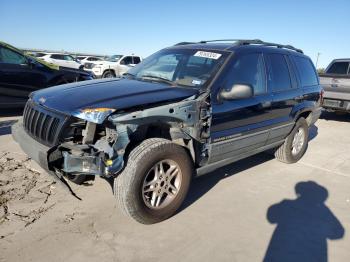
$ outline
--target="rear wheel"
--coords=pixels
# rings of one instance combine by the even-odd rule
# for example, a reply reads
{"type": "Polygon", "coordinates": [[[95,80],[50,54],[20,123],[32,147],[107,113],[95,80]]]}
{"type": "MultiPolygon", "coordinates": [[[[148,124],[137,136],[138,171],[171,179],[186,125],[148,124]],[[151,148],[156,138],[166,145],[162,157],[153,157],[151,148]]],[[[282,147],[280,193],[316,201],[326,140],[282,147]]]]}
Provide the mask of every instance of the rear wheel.
{"type": "Polygon", "coordinates": [[[296,123],[292,131],[281,146],[277,149],[275,153],[275,157],[280,161],[286,163],[294,163],[301,159],[305,153],[308,145],[308,140],[309,130],[307,122],[304,118],[300,117],[296,123]]]}
{"type": "Polygon", "coordinates": [[[127,164],[124,170],[114,181],[114,191],[118,204],[126,215],[130,216],[137,221],[144,224],[150,224],[159,222],[168,218],[176,212],[184,200],[188,191],[192,174],[192,162],[186,150],[180,146],[175,144],[168,140],[157,138],[152,138],[144,141],[138,146],[132,150],[128,158],[127,164]]]}
{"type": "Polygon", "coordinates": [[[102,78],[112,78],[116,77],[115,73],[114,72],[110,70],[107,70],[103,73],[102,78]]]}

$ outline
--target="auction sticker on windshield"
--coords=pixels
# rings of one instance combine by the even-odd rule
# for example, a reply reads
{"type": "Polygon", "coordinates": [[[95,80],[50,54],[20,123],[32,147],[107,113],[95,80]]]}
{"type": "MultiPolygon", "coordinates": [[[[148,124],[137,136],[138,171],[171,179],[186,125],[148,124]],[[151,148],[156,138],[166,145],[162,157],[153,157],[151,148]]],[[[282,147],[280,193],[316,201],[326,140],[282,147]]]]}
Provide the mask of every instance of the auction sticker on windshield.
{"type": "Polygon", "coordinates": [[[194,54],[194,56],[206,58],[213,59],[217,60],[218,59],[221,57],[221,54],[212,52],[198,51],[194,54]]]}

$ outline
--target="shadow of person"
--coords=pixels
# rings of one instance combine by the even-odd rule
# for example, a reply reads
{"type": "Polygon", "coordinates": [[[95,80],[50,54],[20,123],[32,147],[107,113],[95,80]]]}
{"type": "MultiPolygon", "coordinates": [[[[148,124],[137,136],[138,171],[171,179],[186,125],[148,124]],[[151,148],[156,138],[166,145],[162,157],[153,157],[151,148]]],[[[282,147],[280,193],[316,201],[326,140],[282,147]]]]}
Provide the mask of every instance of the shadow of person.
{"type": "Polygon", "coordinates": [[[323,262],[327,261],[327,239],[341,239],[344,235],[344,228],[338,220],[324,203],[328,196],[328,190],[312,181],[296,183],[295,190],[297,198],[293,200],[284,200],[277,204],[273,205],[268,209],[267,216],[268,221],[277,225],[269,244],[267,251],[265,255],[264,262],[279,261],[287,262],[291,261],[306,262],[313,262],[311,261],[323,262]]]}

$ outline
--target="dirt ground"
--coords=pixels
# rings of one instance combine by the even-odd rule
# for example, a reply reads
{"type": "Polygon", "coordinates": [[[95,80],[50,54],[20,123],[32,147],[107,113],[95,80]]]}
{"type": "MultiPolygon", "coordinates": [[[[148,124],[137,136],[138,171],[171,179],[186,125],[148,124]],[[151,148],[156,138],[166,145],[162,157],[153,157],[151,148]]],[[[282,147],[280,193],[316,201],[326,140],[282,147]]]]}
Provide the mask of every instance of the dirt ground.
{"type": "Polygon", "coordinates": [[[257,261],[277,259],[276,261],[324,261],[349,261],[350,257],[350,116],[326,113],[311,130],[309,147],[306,154],[299,163],[291,165],[280,163],[267,154],[262,154],[240,161],[193,181],[190,193],[179,213],[162,223],[147,226],[139,224],[123,216],[116,207],[110,184],[105,180],[98,178],[81,186],[71,186],[81,200],[74,197],[56,183],[35,163],[27,157],[12,139],[10,127],[18,117],[0,117],[0,261],[165,261],[257,261]]]}

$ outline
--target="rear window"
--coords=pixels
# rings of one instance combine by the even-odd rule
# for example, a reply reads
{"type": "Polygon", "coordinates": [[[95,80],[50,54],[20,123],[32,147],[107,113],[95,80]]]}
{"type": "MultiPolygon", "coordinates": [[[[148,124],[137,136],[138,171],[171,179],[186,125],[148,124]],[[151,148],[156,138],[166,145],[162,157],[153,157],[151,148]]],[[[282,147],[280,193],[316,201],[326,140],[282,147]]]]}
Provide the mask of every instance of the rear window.
{"type": "Polygon", "coordinates": [[[293,56],[300,78],[302,86],[309,86],[318,85],[318,81],[317,76],[311,61],[309,59],[302,57],[297,57],[293,56]]]}
{"type": "Polygon", "coordinates": [[[347,74],[349,66],[349,62],[334,62],[327,71],[326,73],[333,74],[347,74]]]}
{"type": "Polygon", "coordinates": [[[284,55],[280,54],[268,54],[267,57],[267,64],[269,69],[268,72],[268,84],[272,91],[278,91],[287,90],[292,88],[291,84],[291,80],[287,63],[285,58],[284,55]]]}

